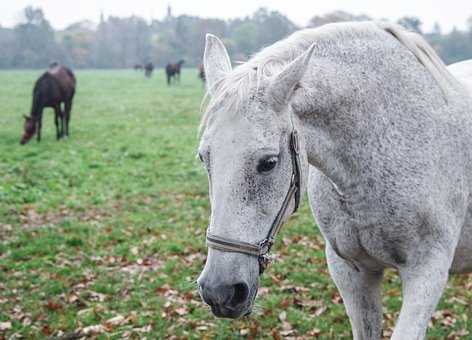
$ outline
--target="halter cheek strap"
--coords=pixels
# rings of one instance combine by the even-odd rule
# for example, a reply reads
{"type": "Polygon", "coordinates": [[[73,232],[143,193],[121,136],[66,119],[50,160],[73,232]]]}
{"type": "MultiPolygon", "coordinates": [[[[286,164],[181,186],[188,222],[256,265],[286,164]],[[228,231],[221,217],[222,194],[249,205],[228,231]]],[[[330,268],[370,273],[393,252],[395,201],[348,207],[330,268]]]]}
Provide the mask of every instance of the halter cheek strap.
{"type": "Polygon", "coordinates": [[[275,239],[283,224],[283,219],[287,212],[291,201],[294,199],[295,205],[292,214],[297,211],[300,203],[301,191],[299,143],[299,139],[297,131],[293,127],[290,137],[290,150],[292,162],[292,171],[289,189],[285,197],[281,207],[275,218],[267,235],[266,238],[255,244],[218,236],[213,234],[208,231],[206,237],[207,247],[226,252],[235,252],[257,257],[259,262],[259,272],[261,275],[271,262],[269,253],[274,243],[275,239]]]}

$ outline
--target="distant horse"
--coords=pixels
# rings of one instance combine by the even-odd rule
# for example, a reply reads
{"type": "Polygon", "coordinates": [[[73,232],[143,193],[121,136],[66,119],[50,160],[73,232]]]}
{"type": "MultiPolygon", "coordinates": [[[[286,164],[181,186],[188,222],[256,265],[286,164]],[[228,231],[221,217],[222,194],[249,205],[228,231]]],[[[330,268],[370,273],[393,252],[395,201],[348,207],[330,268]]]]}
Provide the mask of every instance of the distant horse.
{"type": "Polygon", "coordinates": [[[174,64],[171,63],[167,64],[166,68],[167,82],[168,85],[171,85],[171,81],[175,76],[175,79],[179,82],[180,82],[180,78],[181,68],[185,61],[183,60],[181,60],[174,64]]]}
{"type": "Polygon", "coordinates": [[[143,65],[141,64],[135,64],[133,67],[134,70],[137,71],[143,70],[143,65]]]}
{"type": "Polygon", "coordinates": [[[200,64],[198,67],[198,76],[202,81],[203,82],[205,83],[206,81],[205,72],[203,64],[200,64]]]}
{"type": "Polygon", "coordinates": [[[154,69],[154,66],[152,62],[148,62],[150,63],[145,64],[144,68],[145,72],[145,76],[148,78],[151,77],[154,69]]]}
{"type": "Polygon", "coordinates": [[[65,135],[69,136],[69,124],[73,98],[75,93],[76,79],[72,71],[66,67],[50,65],[49,69],[36,81],[33,92],[33,98],[31,112],[30,116],[25,116],[24,133],[20,142],[24,146],[37,132],[37,141],[40,142],[41,138],[42,117],[43,109],[47,107],[53,108],[55,112],[56,138],[59,139],[65,135]],[[64,111],[61,110],[61,103],[64,103],[64,111]]]}

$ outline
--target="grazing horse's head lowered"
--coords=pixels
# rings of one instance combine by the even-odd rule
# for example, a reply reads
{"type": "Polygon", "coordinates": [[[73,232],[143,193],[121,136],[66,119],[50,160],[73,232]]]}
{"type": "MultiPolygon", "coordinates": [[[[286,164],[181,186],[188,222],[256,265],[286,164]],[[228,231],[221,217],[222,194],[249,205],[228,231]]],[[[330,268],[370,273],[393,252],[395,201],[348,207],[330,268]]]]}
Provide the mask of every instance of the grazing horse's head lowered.
{"type": "MultiPolygon", "coordinates": [[[[208,257],[205,267],[198,280],[201,296],[217,316],[235,318],[250,313],[257,291],[259,278],[268,263],[268,253],[279,229],[292,213],[297,209],[308,164],[303,152],[303,141],[299,139],[297,131],[297,118],[291,115],[288,99],[297,89],[311,55],[313,47],[293,61],[280,72],[269,76],[259,77],[262,71],[255,68],[248,74],[241,74],[241,77],[253,77],[253,88],[244,88],[245,94],[240,93],[233,81],[225,82],[226,76],[239,70],[231,71],[231,65],[226,49],[218,38],[208,34],[204,58],[208,91],[211,96],[203,122],[199,156],[208,172],[211,206],[211,217],[207,233],[208,257]]],[[[266,67],[264,72],[270,72],[270,67],[266,67]]]]}
{"type": "Polygon", "coordinates": [[[20,144],[23,145],[27,143],[34,135],[36,132],[36,123],[32,117],[24,115],[24,120],[25,118],[24,125],[24,132],[21,139],[20,144]]]}

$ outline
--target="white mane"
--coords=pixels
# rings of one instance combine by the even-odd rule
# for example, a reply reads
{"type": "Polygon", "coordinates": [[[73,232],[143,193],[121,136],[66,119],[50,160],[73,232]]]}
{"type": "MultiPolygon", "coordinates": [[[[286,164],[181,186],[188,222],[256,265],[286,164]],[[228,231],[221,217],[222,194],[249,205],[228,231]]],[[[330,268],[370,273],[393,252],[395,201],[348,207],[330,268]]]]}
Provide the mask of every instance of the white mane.
{"type": "Polygon", "coordinates": [[[406,30],[398,25],[386,22],[377,22],[376,24],[382,29],[390,33],[396,38],[413,53],[420,63],[424,65],[436,80],[447,98],[449,92],[450,86],[457,88],[461,88],[461,85],[457,79],[452,75],[438,55],[425,39],[420,35],[406,30]]]}
{"type": "Polygon", "coordinates": [[[349,37],[362,37],[370,33],[379,32],[379,28],[391,34],[414,54],[418,61],[426,67],[440,86],[447,99],[451,87],[456,88],[462,87],[457,79],[448,71],[445,65],[433,49],[420,35],[407,31],[400,26],[386,22],[346,22],[340,23],[328,24],[318,28],[300,30],[264,49],[255,55],[248,61],[234,68],[217,86],[217,91],[212,95],[206,94],[203,102],[205,111],[200,124],[201,133],[209,123],[216,106],[222,105],[224,97],[225,111],[229,112],[238,107],[254,88],[258,88],[262,81],[279,73],[283,68],[311,46],[314,42],[322,38],[333,40],[349,37]]]}

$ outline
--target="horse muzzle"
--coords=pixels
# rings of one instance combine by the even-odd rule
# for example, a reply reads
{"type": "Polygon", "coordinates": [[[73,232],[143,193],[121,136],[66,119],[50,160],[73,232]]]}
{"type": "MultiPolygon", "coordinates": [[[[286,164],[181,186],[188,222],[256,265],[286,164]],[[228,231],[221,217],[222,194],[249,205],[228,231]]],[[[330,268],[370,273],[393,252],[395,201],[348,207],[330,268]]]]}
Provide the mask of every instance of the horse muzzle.
{"type": "Polygon", "coordinates": [[[210,306],[213,314],[217,317],[235,319],[250,314],[252,310],[253,298],[257,289],[251,287],[246,283],[241,281],[233,284],[212,282],[203,278],[198,279],[199,292],[204,302],[210,306]]]}

